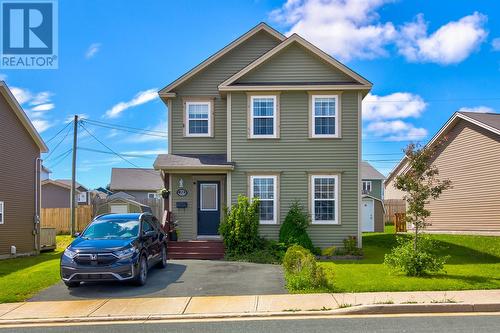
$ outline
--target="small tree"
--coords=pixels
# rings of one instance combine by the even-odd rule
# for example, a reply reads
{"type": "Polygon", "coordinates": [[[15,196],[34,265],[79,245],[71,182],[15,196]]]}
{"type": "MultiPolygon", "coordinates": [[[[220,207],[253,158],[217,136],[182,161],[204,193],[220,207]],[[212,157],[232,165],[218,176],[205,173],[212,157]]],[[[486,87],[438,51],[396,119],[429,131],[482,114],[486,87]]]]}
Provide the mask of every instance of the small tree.
{"type": "Polygon", "coordinates": [[[295,244],[299,245],[313,252],[313,244],[310,238],[307,233],[307,228],[309,224],[309,218],[308,214],[304,211],[301,205],[296,201],[292,203],[283,223],[280,228],[279,237],[280,242],[288,246],[295,244]]]}
{"type": "Polygon", "coordinates": [[[404,198],[407,204],[406,217],[406,221],[414,225],[414,232],[412,244],[401,242],[399,246],[385,256],[385,263],[391,266],[401,268],[407,275],[416,276],[421,275],[426,271],[438,271],[443,268],[446,258],[444,257],[440,258],[435,255],[435,245],[431,240],[425,239],[421,239],[420,231],[426,227],[426,218],[431,215],[430,210],[426,209],[425,205],[439,197],[444,190],[448,189],[451,185],[451,181],[447,179],[443,180],[438,179],[439,171],[437,167],[431,163],[437,150],[442,143],[440,143],[432,147],[421,147],[410,143],[404,151],[407,159],[408,167],[406,171],[396,177],[395,188],[405,192],[404,198]]]}

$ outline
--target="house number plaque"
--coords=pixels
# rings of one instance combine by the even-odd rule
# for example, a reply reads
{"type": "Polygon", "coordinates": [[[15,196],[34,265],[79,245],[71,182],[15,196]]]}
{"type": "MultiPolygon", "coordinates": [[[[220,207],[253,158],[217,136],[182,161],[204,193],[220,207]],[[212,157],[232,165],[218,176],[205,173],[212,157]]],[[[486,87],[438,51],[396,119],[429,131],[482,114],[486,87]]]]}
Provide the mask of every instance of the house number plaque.
{"type": "Polygon", "coordinates": [[[176,193],[177,193],[178,196],[183,197],[187,196],[188,192],[185,188],[179,188],[176,193]]]}

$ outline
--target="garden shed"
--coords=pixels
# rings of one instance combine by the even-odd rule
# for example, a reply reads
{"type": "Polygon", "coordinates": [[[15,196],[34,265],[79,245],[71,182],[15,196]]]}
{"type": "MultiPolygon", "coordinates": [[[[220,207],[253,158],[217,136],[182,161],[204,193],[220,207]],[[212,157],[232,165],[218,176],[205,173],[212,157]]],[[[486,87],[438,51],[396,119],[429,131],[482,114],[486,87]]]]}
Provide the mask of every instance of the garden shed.
{"type": "Polygon", "coordinates": [[[152,212],[152,209],[148,206],[136,201],[126,198],[115,198],[107,201],[103,204],[98,207],[97,211],[97,215],[109,213],[135,213],[152,212]]]}

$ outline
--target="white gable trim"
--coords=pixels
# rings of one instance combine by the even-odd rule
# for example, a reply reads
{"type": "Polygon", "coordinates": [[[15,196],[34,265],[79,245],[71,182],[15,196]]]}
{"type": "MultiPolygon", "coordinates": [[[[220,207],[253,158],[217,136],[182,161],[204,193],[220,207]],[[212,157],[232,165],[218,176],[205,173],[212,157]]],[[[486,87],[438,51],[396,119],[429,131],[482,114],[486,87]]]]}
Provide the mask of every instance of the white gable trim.
{"type": "Polygon", "coordinates": [[[244,68],[219,85],[219,90],[223,90],[240,78],[254,69],[263,63],[288,46],[295,42],[301,45],[315,54],[332,66],[341,71],[358,82],[357,87],[360,88],[372,88],[372,83],[364,78],[341,63],[320,49],[298,35],[293,33],[293,35],[244,68]]]}
{"type": "Polygon", "coordinates": [[[159,95],[166,98],[171,97],[175,97],[175,94],[170,91],[172,90],[189,79],[226,54],[244,42],[257,33],[261,31],[265,31],[278,40],[282,41],[286,39],[286,37],[266,24],[262,22],[238,38],[222,49],[217,52],[170,84],[159,91],[159,95]]]}
{"type": "Polygon", "coordinates": [[[7,102],[11,107],[14,112],[39,148],[42,153],[48,152],[48,148],[28,117],[4,81],[0,81],[0,90],[2,94],[5,98],[7,102]]]}

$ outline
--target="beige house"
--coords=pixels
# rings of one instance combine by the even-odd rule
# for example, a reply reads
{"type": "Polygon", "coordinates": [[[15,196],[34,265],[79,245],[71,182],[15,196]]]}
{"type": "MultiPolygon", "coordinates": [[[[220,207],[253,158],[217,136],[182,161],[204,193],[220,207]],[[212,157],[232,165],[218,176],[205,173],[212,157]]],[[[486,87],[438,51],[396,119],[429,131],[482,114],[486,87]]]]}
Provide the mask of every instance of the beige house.
{"type": "MultiPolygon", "coordinates": [[[[439,199],[431,202],[428,207],[431,211],[431,215],[428,219],[429,225],[427,230],[445,232],[500,232],[500,187],[497,182],[500,178],[500,114],[484,113],[456,112],[432,139],[427,145],[431,146],[444,139],[444,143],[439,149],[433,162],[438,168],[442,179],[450,179],[452,183],[452,188],[444,192],[439,199]]],[[[394,188],[395,177],[407,169],[406,158],[403,159],[385,180],[385,199],[392,199],[403,198],[403,193],[394,188]]]]}
{"type": "Polygon", "coordinates": [[[49,150],[29,119],[5,83],[0,80],[0,258],[7,258],[16,255],[38,254],[40,247],[40,226],[39,222],[40,206],[40,179],[41,165],[40,154],[49,150]]]}

